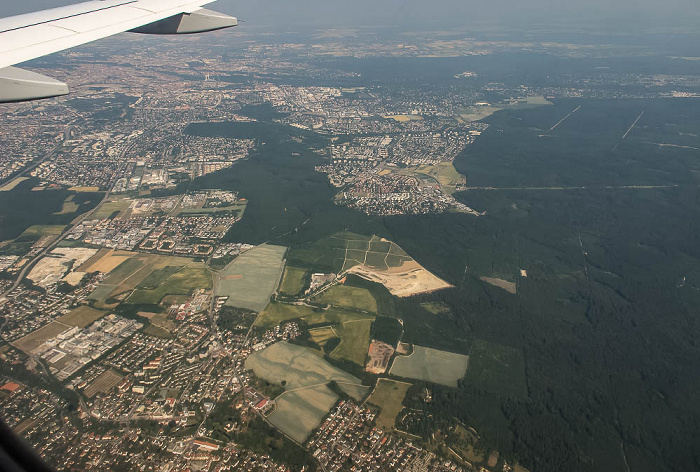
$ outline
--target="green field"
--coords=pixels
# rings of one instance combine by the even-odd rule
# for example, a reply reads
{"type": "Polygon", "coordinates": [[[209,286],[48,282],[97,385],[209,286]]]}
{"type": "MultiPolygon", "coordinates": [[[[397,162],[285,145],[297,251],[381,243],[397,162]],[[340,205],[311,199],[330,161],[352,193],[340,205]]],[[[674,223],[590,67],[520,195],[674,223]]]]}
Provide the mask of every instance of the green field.
{"type": "Polygon", "coordinates": [[[20,236],[20,238],[30,236],[53,236],[60,235],[66,227],[65,225],[33,225],[26,229],[20,236]]]}
{"type": "Polygon", "coordinates": [[[88,300],[96,301],[101,304],[104,302],[117,287],[116,285],[111,285],[102,283],[88,296],[88,300]]]}
{"type": "Polygon", "coordinates": [[[172,336],[171,332],[166,329],[155,325],[151,324],[143,329],[143,333],[152,336],[159,338],[166,339],[171,338],[172,336]]]}
{"type": "Polygon", "coordinates": [[[220,273],[219,280],[219,287],[217,295],[229,297],[225,305],[260,312],[264,310],[269,303],[271,296],[277,288],[284,268],[284,256],[288,248],[264,244],[256,247],[239,256],[220,273]]]}
{"type": "Polygon", "coordinates": [[[247,205],[247,201],[240,202],[236,202],[228,206],[223,207],[201,208],[189,208],[179,209],[176,214],[184,214],[188,215],[197,214],[205,214],[225,212],[230,212],[234,213],[236,217],[241,218],[245,211],[247,205]]]}
{"type": "Polygon", "coordinates": [[[325,324],[336,324],[347,321],[373,319],[372,315],[358,313],[340,308],[333,307],[326,309],[313,308],[305,305],[295,305],[273,302],[264,310],[256,320],[255,325],[266,328],[274,327],[284,321],[295,319],[301,319],[310,325],[325,324]]]}
{"type": "Polygon", "coordinates": [[[375,316],[333,307],[323,310],[301,305],[292,305],[280,303],[271,303],[258,317],[255,322],[256,326],[267,328],[274,327],[284,321],[295,319],[300,319],[309,325],[326,325],[320,328],[325,331],[311,331],[312,339],[319,338],[321,346],[331,338],[340,337],[340,344],[329,354],[336,359],[346,359],[362,366],[369,347],[371,326],[375,316]],[[328,330],[333,329],[333,336],[328,330]]]}
{"type": "Polygon", "coordinates": [[[314,328],[309,330],[309,333],[313,342],[322,347],[331,339],[339,337],[333,327],[328,326],[326,327],[314,328]]]}
{"type": "Polygon", "coordinates": [[[403,407],[403,401],[411,384],[387,379],[379,378],[377,384],[371,395],[368,397],[367,402],[379,407],[381,411],[376,421],[377,426],[385,431],[389,431],[393,429],[396,417],[403,407]]]}
{"type": "Polygon", "coordinates": [[[323,304],[348,308],[375,313],[377,312],[377,302],[369,290],[356,287],[341,285],[335,285],[321,293],[320,295],[314,297],[314,301],[323,304]]]}
{"type": "Polygon", "coordinates": [[[180,271],[181,266],[167,266],[161,269],[156,269],[151,272],[144,280],[139,283],[138,289],[147,290],[155,290],[168,279],[173,275],[180,271]]]}
{"type": "Polygon", "coordinates": [[[391,375],[440,384],[450,387],[458,387],[458,381],[465,376],[469,360],[468,356],[432,349],[425,347],[414,345],[412,354],[408,356],[400,356],[396,357],[390,371],[391,375]]]}
{"type": "Polygon", "coordinates": [[[90,267],[94,269],[108,271],[108,276],[88,298],[96,302],[95,306],[99,308],[113,308],[117,302],[125,297],[129,296],[129,303],[158,303],[167,294],[188,296],[194,288],[211,288],[212,284],[210,275],[202,263],[193,263],[188,258],[137,253],[133,252],[120,252],[115,255],[104,254],[102,258],[94,262],[90,267]],[[121,263],[115,266],[121,259],[121,263]]]}
{"type": "Polygon", "coordinates": [[[518,110],[554,104],[543,97],[529,97],[509,103],[500,103],[493,106],[476,106],[465,109],[458,115],[458,119],[469,121],[479,121],[489,117],[495,113],[502,110],[518,110]]]}
{"type": "Polygon", "coordinates": [[[46,341],[53,338],[59,334],[72,328],[73,327],[54,321],[13,342],[13,345],[25,352],[29,353],[46,341]]]}
{"type": "Polygon", "coordinates": [[[105,202],[90,215],[91,218],[96,219],[105,219],[110,217],[116,213],[120,213],[128,209],[132,202],[129,200],[119,198],[121,199],[110,200],[105,202]]]}
{"type": "Polygon", "coordinates": [[[338,396],[326,385],[318,385],[294,391],[285,392],[277,398],[275,411],[268,418],[270,423],[299,443],[303,443],[309,435],[321,422],[338,400],[338,396]]]}
{"type": "Polygon", "coordinates": [[[304,288],[304,279],[307,273],[308,272],[304,269],[288,266],[285,270],[279,292],[290,295],[298,295],[304,288]]]}
{"type": "Polygon", "coordinates": [[[124,261],[111,271],[105,280],[104,283],[108,285],[119,285],[138,271],[145,266],[145,260],[138,257],[133,257],[124,261]]]}
{"type": "Polygon", "coordinates": [[[288,257],[288,263],[297,267],[303,267],[315,272],[319,271],[324,272],[340,272],[344,266],[346,246],[353,245],[366,249],[370,238],[362,235],[348,232],[340,232],[314,242],[296,246],[291,248],[288,257]]]}
{"type": "Polygon", "coordinates": [[[456,170],[452,162],[445,162],[440,164],[420,166],[415,172],[419,174],[424,174],[434,179],[439,183],[441,187],[446,193],[451,195],[455,193],[457,186],[464,185],[466,181],[465,177],[456,170]]]}
{"type": "Polygon", "coordinates": [[[62,208],[60,212],[56,212],[55,214],[60,215],[71,213],[75,213],[78,210],[79,206],[78,204],[74,202],[74,195],[69,195],[65,200],[62,208]]]}
{"type": "MultiPolygon", "coordinates": [[[[151,290],[143,289],[137,289],[128,297],[127,302],[131,304],[158,304],[166,295],[188,295],[197,289],[211,289],[212,285],[211,275],[209,271],[203,263],[191,263],[166,279],[156,288],[151,290]]],[[[162,277],[162,272],[157,277],[162,277]]]]}
{"type": "Polygon", "coordinates": [[[349,395],[359,401],[366,395],[368,387],[363,387],[359,379],[333,366],[316,354],[311,349],[283,342],[279,342],[249,356],[245,362],[245,369],[253,371],[256,376],[276,385],[284,385],[286,392],[281,395],[276,410],[269,418],[270,422],[298,442],[302,442],[321,421],[338,399],[337,395],[330,390],[327,385],[330,381],[335,381],[339,387],[349,395]]]}
{"type": "Polygon", "coordinates": [[[59,322],[68,325],[83,328],[91,323],[107,314],[107,311],[99,310],[83,305],[62,316],[56,320],[59,322]]]}
{"type": "Polygon", "coordinates": [[[469,369],[465,378],[465,382],[492,394],[508,395],[521,397],[527,395],[527,389],[524,357],[522,351],[511,347],[478,339],[474,340],[470,356],[469,369]]]}
{"type": "Polygon", "coordinates": [[[331,381],[336,381],[344,391],[348,387],[346,392],[358,400],[362,398],[352,386],[361,386],[361,381],[355,377],[335,367],[317,355],[311,349],[284,342],[279,342],[251,355],[246,359],[245,368],[254,372],[256,376],[274,384],[281,385],[285,380],[285,388],[289,390],[318,385],[325,385],[331,381]]]}
{"type": "Polygon", "coordinates": [[[373,320],[371,319],[346,322],[334,327],[335,330],[341,340],[339,345],[330,354],[333,359],[346,359],[360,366],[364,366],[370,342],[370,333],[373,320]]]}

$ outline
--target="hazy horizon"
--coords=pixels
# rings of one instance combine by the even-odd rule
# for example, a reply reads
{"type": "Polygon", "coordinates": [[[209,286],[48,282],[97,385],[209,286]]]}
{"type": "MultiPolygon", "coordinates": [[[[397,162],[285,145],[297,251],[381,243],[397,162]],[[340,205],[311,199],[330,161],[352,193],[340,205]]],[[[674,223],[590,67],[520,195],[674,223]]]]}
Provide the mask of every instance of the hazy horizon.
{"type": "MultiPolygon", "coordinates": [[[[662,2],[647,0],[624,0],[616,2],[593,0],[582,5],[578,2],[563,2],[555,0],[494,0],[490,2],[478,2],[471,0],[384,0],[380,1],[356,0],[351,7],[344,3],[325,0],[299,0],[292,2],[285,0],[220,0],[207,7],[234,15],[255,27],[276,27],[292,30],[298,26],[323,28],[328,27],[346,27],[383,26],[405,29],[455,28],[461,26],[504,26],[528,29],[546,26],[554,29],[575,26],[583,28],[596,28],[607,32],[652,30],[673,27],[692,27],[700,15],[697,0],[669,0],[662,2]]],[[[0,5],[0,17],[14,15],[81,2],[67,0],[29,0],[24,2],[0,5]]]]}

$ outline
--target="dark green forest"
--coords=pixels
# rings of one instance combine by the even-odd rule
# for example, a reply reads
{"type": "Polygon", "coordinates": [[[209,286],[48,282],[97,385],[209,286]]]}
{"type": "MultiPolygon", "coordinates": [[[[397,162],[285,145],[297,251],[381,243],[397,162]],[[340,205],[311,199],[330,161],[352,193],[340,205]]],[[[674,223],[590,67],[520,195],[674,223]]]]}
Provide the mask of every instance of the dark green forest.
{"type": "MultiPolygon", "coordinates": [[[[266,123],[267,138],[255,155],[231,169],[196,180],[194,186],[235,189],[250,202],[242,221],[228,234],[228,240],[255,243],[269,241],[302,250],[341,230],[391,239],[427,268],[457,286],[453,289],[382,305],[405,322],[404,341],[472,354],[469,371],[457,390],[435,386],[435,401],[420,407],[448,420],[454,416],[477,430],[492,447],[515,457],[534,471],[684,471],[700,469],[700,384],[698,308],[700,300],[698,185],[700,134],[700,108],[696,99],[612,101],[562,100],[549,107],[498,113],[487,120],[491,127],[454,162],[472,187],[497,187],[458,193],[458,198],[488,215],[479,217],[451,213],[417,217],[372,218],[333,204],[333,190],[314,167],[323,161],[313,150],[324,143],[323,138],[309,135],[293,141],[281,125],[266,123]],[[480,281],[479,276],[497,277],[517,283],[516,296],[480,281]],[[435,315],[425,308],[427,303],[441,303],[448,308],[435,315]],[[551,132],[547,130],[578,106],[582,108],[551,132]],[[643,110],[645,115],[623,141],[622,137],[643,110]]],[[[206,134],[242,135],[234,123],[206,134]]]]}

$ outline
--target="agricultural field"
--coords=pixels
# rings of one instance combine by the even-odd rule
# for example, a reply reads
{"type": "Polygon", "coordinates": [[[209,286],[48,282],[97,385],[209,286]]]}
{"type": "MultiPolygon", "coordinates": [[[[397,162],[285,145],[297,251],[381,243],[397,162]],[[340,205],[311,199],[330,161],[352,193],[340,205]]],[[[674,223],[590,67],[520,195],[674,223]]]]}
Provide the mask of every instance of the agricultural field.
{"type": "Polygon", "coordinates": [[[87,398],[91,398],[99,393],[108,393],[113,388],[120,384],[123,378],[124,377],[110,368],[99,376],[84,389],[84,393],[87,398]]]}
{"type": "Polygon", "coordinates": [[[279,342],[253,354],[246,359],[245,368],[252,371],[256,376],[276,385],[283,385],[287,391],[279,396],[275,411],[269,416],[268,420],[286,434],[299,442],[303,442],[329,411],[339,397],[327,386],[332,380],[346,393],[360,402],[370,388],[362,386],[359,379],[333,366],[317,355],[311,349],[283,342],[279,342]]]}
{"type": "Polygon", "coordinates": [[[408,356],[400,356],[396,357],[390,371],[391,375],[445,385],[449,387],[458,387],[458,381],[464,377],[467,371],[469,360],[468,356],[433,349],[421,346],[414,345],[412,354],[408,356]]]}
{"type": "Polygon", "coordinates": [[[13,190],[15,188],[21,183],[29,179],[28,177],[17,177],[0,187],[0,192],[4,192],[13,190]]]}
{"type": "Polygon", "coordinates": [[[136,287],[141,290],[155,290],[175,274],[179,272],[181,268],[180,266],[167,266],[160,269],[155,269],[136,287]]]}
{"type": "Polygon", "coordinates": [[[370,238],[348,239],[346,243],[345,259],[341,270],[346,271],[357,265],[361,265],[373,269],[382,271],[400,267],[406,263],[412,261],[412,258],[396,244],[390,241],[375,236],[370,238]]]}
{"type": "Polygon", "coordinates": [[[370,335],[373,319],[366,319],[364,320],[356,320],[344,322],[334,327],[336,332],[340,338],[340,344],[331,352],[330,356],[335,359],[346,359],[360,366],[364,366],[367,355],[370,342],[370,335]]]}
{"type": "Polygon", "coordinates": [[[338,400],[338,396],[326,385],[317,385],[294,391],[285,392],[277,398],[275,410],[268,418],[270,423],[299,443],[303,443],[309,435],[321,422],[338,400]]]}
{"type": "Polygon", "coordinates": [[[105,219],[113,216],[119,216],[130,208],[132,201],[123,197],[113,197],[106,201],[89,216],[93,219],[105,219]]]}
{"type": "Polygon", "coordinates": [[[295,319],[301,319],[313,328],[309,331],[315,343],[314,336],[320,340],[319,346],[323,346],[331,338],[340,338],[340,344],[329,354],[335,359],[347,359],[361,366],[363,365],[369,347],[371,326],[375,316],[333,307],[323,310],[303,305],[294,305],[279,303],[271,303],[260,315],[255,322],[256,326],[267,328],[275,326],[284,321],[295,319]],[[314,325],[324,325],[317,328],[314,325]]]}
{"type": "Polygon", "coordinates": [[[173,212],[173,216],[180,215],[205,214],[223,212],[230,212],[234,213],[236,217],[241,218],[245,211],[247,204],[247,200],[241,200],[226,206],[207,208],[183,208],[179,207],[173,212]]]}
{"type": "MultiPolygon", "coordinates": [[[[324,385],[331,381],[336,381],[342,389],[346,390],[345,386],[361,386],[361,381],[355,377],[335,367],[316,355],[311,349],[284,342],[279,342],[249,356],[245,362],[245,368],[254,372],[256,376],[274,384],[281,385],[285,380],[285,389],[292,390],[317,385],[324,385]]],[[[359,400],[363,397],[357,394],[357,390],[349,387],[345,392],[359,400]]]]}
{"type": "Polygon", "coordinates": [[[407,297],[424,293],[428,293],[447,288],[453,287],[426,270],[397,245],[390,241],[374,236],[365,240],[360,239],[346,240],[345,258],[343,264],[343,272],[356,275],[366,280],[384,285],[392,295],[400,297],[407,297]]]}
{"type": "Polygon", "coordinates": [[[40,237],[45,236],[57,236],[61,234],[65,228],[65,225],[33,225],[26,229],[20,236],[20,238],[31,236],[36,236],[40,237]]]}
{"type": "Polygon", "coordinates": [[[387,115],[382,117],[385,119],[392,119],[398,122],[403,123],[410,121],[421,121],[425,118],[419,115],[387,115]]]}
{"type": "Polygon", "coordinates": [[[458,172],[451,161],[437,164],[420,166],[412,172],[415,174],[424,174],[437,181],[444,192],[450,195],[454,194],[458,187],[466,184],[466,177],[458,172]]]}
{"type": "Polygon", "coordinates": [[[491,394],[508,395],[519,397],[527,395],[527,390],[524,355],[521,350],[512,347],[489,342],[484,340],[476,339],[473,343],[470,357],[469,370],[464,381],[491,394]]]}
{"type": "Polygon", "coordinates": [[[217,296],[229,296],[226,305],[258,312],[263,312],[269,303],[270,298],[277,288],[284,268],[284,257],[287,251],[287,247],[269,245],[265,244],[254,248],[240,255],[224,269],[220,272],[217,296]]]}
{"type": "Polygon", "coordinates": [[[452,286],[425,269],[412,258],[400,247],[391,241],[374,236],[370,237],[348,232],[340,232],[321,240],[292,249],[288,257],[289,263],[299,267],[305,267],[311,270],[355,275],[366,280],[384,285],[393,296],[406,297],[441,290],[452,286]]]}
{"type": "Polygon", "coordinates": [[[108,311],[98,310],[85,305],[76,308],[67,314],[60,317],[56,320],[63,324],[71,326],[76,326],[80,328],[84,328],[93,322],[107,314],[108,311]]]}
{"type": "Polygon", "coordinates": [[[169,319],[167,312],[151,313],[153,312],[138,312],[138,315],[147,318],[150,323],[143,331],[147,334],[151,334],[155,336],[163,338],[170,337],[171,332],[175,330],[177,326],[174,321],[169,319]]]}
{"type": "Polygon", "coordinates": [[[88,273],[95,272],[100,272],[108,274],[126,260],[133,256],[134,253],[123,251],[116,251],[112,249],[101,249],[95,255],[84,263],[79,269],[80,271],[88,273]]]}
{"type": "Polygon", "coordinates": [[[403,409],[403,401],[408,391],[412,384],[388,379],[379,378],[376,387],[366,401],[382,409],[376,420],[377,426],[385,431],[392,431],[398,413],[403,409]]]}
{"type": "Polygon", "coordinates": [[[255,325],[260,327],[267,328],[273,327],[284,321],[295,319],[300,319],[310,325],[315,325],[324,324],[333,325],[348,321],[373,319],[372,315],[358,313],[341,308],[331,307],[325,310],[304,305],[295,305],[283,303],[273,302],[265,309],[255,321],[255,325]]]}
{"type": "Polygon", "coordinates": [[[313,301],[327,305],[343,307],[363,311],[377,313],[377,302],[369,290],[363,288],[341,285],[334,285],[317,296],[313,298],[313,301]]]}
{"type": "Polygon", "coordinates": [[[461,121],[471,122],[472,121],[479,121],[489,117],[499,111],[507,109],[512,110],[531,108],[540,106],[553,105],[553,103],[549,101],[544,97],[529,97],[511,102],[507,103],[502,103],[491,106],[486,105],[469,107],[461,112],[457,118],[461,121]]]}
{"type": "Polygon", "coordinates": [[[307,273],[305,269],[288,266],[286,266],[279,292],[290,295],[298,295],[304,288],[304,279],[307,273]]]}
{"type": "Polygon", "coordinates": [[[59,334],[72,328],[72,327],[56,321],[54,321],[40,328],[12,343],[15,346],[26,353],[29,353],[41,345],[46,341],[55,337],[59,334]]]}
{"type": "Polygon", "coordinates": [[[332,272],[337,273],[342,271],[345,259],[345,254],[348,240],[359,240],[366,241],[370,238],[357,234],[348,232],[341,232],[311,243],[291,248],[287,258],[288,264],[298,267],[302,267],[314,272],[332,272]]]}
{"type": "Polygon", "coordinates": [[[74,186],[67,189],[70,191],[78,193],[94,193],[100,191],[99,187],[91,186],[74,186]]]}
{"type": "Polygon", "coordinates": [[[212,284],[209,273],[202,263],[194,263],[188,258],[122,251],[101,250],[96,256],[86,262],[80,269],[88,271],[101,271],[107,274],[106,278],[88,298],[94,301],[95,308],[112,309],[118,302],[129,298],[129,303],[158,303],[165,297],[171,294],[178,295],[187,295],[197,288],[211,288],[212,284]],[[178,271],[165,278],[165,274],[173,271],[172,267],[178,268],[178,271]]]}
{"type": "Polygon", "coordinates": [[[309,329],[309,333],[312,341],[318,345],[322,347],[330,340],[335,338],[339,338],[339,336],[332,326],[324,326],[326,327],[315,328],[309,329]]]}
{"type": "Polygon", "coordinates": [[[211,275],[204,263],[193,262],[179,269],[175,266],[168,266],[152,271],[141,283],[138,287],[127,299],[127,303],[134,304],[159,304],[167,295],[190,295],[194,290],[201,289],[211,289],[212,285],[212,280],[211,275]],[[145,284],[145,286],[150,288],[141,288],[145,284]]]}

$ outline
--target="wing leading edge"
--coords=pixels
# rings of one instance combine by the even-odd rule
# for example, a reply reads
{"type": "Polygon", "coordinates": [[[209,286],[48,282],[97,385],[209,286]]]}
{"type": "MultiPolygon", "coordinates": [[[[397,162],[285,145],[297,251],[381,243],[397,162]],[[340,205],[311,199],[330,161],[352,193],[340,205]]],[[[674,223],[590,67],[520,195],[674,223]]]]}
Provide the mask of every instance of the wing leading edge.
{"type": "Polygon", "coordinates": [[[215,0],[94,0],[88,2],[22,15],[0,19],[0,102],[22,101],[68,94],[68,85],[45,76],[13,67],[16,64],[127,31],[149,34],[185,34],[211,31],[236,26],[237,18],[201,8],[215,0]]]}

